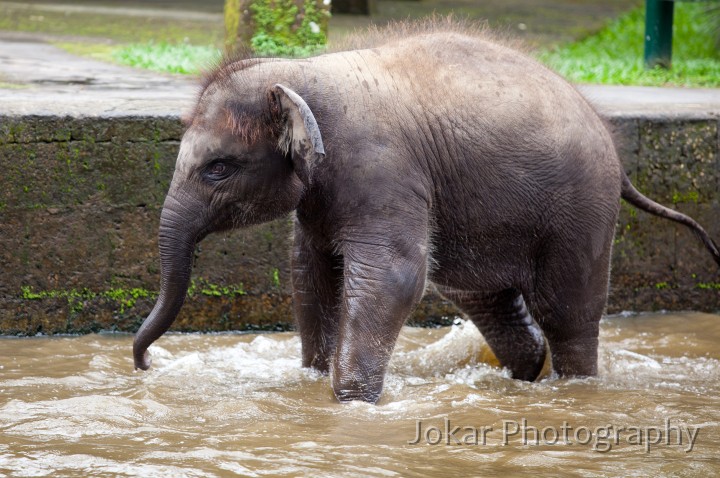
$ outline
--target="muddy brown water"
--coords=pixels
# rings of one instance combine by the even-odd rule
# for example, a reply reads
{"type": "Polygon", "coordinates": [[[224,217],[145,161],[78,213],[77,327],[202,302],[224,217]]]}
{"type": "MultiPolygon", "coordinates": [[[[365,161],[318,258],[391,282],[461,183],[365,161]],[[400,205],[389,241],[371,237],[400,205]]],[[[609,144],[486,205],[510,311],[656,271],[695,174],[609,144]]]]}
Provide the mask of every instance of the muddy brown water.
{"type": "Polygon", "coordinates": [[[144,477],[281,476],[513,476],[526,473],[547,476],[714,476],[720,473],[720,315],[683,313],[606,318],[602,323],[599,377],[591,379],[562,380],[547,375],[536,384],[511,380],[507,372],[497,366],[475,327],[466,321],[441,329],[405,328],[394,353],[381,402],[376,406],[360,403],[338,404],[332,395],[329,378],[300,367],[300,345],[296,334],[236,335],[172,335],[163,337],[152,349],[154,368],[144,373],[132,371],[131,336],[105,335],[53,338],[0,339],[0,476],[140,476],[144,477]]]}

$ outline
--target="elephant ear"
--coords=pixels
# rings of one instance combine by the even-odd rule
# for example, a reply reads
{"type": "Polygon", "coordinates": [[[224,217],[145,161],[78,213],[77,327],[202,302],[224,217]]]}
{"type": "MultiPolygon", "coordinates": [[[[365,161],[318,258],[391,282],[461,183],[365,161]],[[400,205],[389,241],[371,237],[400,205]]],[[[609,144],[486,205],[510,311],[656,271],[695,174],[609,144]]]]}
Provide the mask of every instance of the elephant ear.
{"type": "Polygon", "coordinates": [[[293,90],[281,84],[276,84],[271,89],[270,93],[271,99],[279,109],[285,124],[279,143],[280,149],[286,153],[290,152],[295,171],[306,187],[310,187],[312,170],[317,160],[325,155],[321,134],[314,115],[304,100],[293,90]]]}

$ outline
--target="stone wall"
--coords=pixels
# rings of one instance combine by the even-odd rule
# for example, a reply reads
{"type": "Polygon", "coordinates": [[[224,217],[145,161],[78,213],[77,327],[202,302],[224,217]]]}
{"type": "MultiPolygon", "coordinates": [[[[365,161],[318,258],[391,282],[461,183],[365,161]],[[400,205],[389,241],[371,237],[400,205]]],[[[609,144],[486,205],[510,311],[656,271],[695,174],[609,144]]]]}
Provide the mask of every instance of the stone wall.
{"type": "MultiPolygon", "coordinates": [[[[623,202],[615,240],[608,311],[691,310],[720,311],[720,276],[717,265],[695,235],[684,226],[650,215],[623,202]]],[[[654,200],[689,215],[698,221],[717,242],[720,238],[720,133],[717,119],[694,119],[661,117],[628,118],[624,117],[611,119],[618,149],[630,179],[639,190],[654,200]]]]}
{"type": "MultiPolygon", "coordinates": [[[[177,117],[139,116],[115,117],[0,116],[0,334],[81,333],[103,330],[135,331],[151,309],[159,283],[157,232],[160,208],[170,180],[182,130],[177,117]]],[[[173,330],[192,331],[286,328],[291,322],[288,268],[290,225],[288,218],[258,227],[209,237],[197,247],[192,289],[173,330]]],[[[720,311],[720,282],[716,265],[691,232],[668,221],[655,218],[624,204],[615,243],[609,312],[669,309],[720,311]]],[[[705,226],[714,238],[720,238],[720,139],[717,119],[617,117],[609,118],[627,171],[638,188],[652,198],[689,214],[705,226]]],[[[457,313],[451,305],[430,293],[411,320],[415,322],[441,322],[457,313]]]]}

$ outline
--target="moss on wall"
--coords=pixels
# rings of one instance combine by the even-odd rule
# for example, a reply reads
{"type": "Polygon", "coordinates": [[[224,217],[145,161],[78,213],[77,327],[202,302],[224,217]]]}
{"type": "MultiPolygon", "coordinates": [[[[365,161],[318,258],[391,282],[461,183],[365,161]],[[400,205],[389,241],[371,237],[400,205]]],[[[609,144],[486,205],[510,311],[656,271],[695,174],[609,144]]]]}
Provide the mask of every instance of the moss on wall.
{"type": "Polygon", "coordinates": [[[298,57],[307,56],[320,49],[327,43],[327,28],[330,15],[330,3],[322,0],[225,0],[226,49],[231,51],[240,46],[249,47],[259,56],[298,57]]]}
{"type": "MultiPolygon", "coordinates": [[[[160,209],[170,181],[182,129],[178,118],[137,117],[111,118],[0,117],[0,161],[4,168],[0,183],[0,334],[81,333],[103,330],[135,331],[152,308],[160,282],[157,237],[160,209]]],[[[264,225],[207,237],[196,250],[191,293],[173,329],[185,331],[283,329],[292,323],[289,272],[290,219],[284,218],[264,225]]],[[[681,226],[654,217],[623,204],[616,235],[608,311],[669,309],[720,310],[720,286],[715,263],[690,231],[681,226]]],[[[613,122],[623,161],[633,180],[647,195],[695,217],[718,240],[720,234],[720,157],[718,121],[630,119],[613,122]]],[[[432,295],[425,299],[409,321],[418,324],[449,323],[459,313],[450,303],[432,295]]]]}

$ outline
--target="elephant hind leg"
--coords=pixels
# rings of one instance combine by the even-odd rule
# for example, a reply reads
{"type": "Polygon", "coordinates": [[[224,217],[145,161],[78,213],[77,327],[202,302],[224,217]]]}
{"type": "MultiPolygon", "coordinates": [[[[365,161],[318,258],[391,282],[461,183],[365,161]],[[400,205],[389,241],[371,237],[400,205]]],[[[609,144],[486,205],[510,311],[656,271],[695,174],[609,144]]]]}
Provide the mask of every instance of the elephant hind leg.
{"type": "Polygon", "coordinates": [[[584,377],[597,375],[599,336],[599,323],[605,304],[599,303],[582,305],[577,303],[571,306],[549,302],[542,303],[535,315],[547,340],[551,356],[553,370],[559,377],[584,377]]]}
{"type": "Polygon", "coordinates": [[[528,303],[547,340],[552,360],[553,371],[560,377],[584,377],[597,375],[598,365],[599,323],[606,304],[608,288],[610,248],[609,242],[613,237],[609,234],[605,249],[595,258],[585,252],[588,248],[575,252],[569,247],[560,247],[546,255],[544,263],[539,264],[536,289],[528,298],[528,303]]]}
{"type": "Polygon", "coordinates": [[[546,348],[542,331],[529,313],[520,291],[511,288],[492,294],[477,292],[450,290],[443,290],[442,293],[464,311],[478,328],[502,366],[509,369],[513,378],[532,382],[539,376],[545,362],[546,348]]]}

